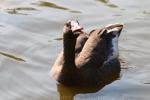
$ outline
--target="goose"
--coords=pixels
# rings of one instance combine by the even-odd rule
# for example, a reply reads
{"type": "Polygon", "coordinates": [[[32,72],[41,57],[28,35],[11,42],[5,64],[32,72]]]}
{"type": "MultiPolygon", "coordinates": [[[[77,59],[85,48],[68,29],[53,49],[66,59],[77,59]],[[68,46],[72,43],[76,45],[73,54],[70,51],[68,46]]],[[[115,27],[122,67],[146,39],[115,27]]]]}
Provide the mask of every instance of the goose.
{"type": "Polygon", "coordinates": [[[63,33],[63,49],[61,53],[60,53],[51,69],[50,74],[61,84],[68,86],[95,86],[108,80],[111,76],[119,73],[121,69],[120,67],[120,63],[118,59],[119,52],[118,47],[118,40],[121,32],[123,28],[123,24],[117,23],[108,25],[100,29],[95,29],[90,32],[90,34],[83,32],[83,27],[80,26],[78,21],[72,21],[70,20],[64,24],[63,33]]]}

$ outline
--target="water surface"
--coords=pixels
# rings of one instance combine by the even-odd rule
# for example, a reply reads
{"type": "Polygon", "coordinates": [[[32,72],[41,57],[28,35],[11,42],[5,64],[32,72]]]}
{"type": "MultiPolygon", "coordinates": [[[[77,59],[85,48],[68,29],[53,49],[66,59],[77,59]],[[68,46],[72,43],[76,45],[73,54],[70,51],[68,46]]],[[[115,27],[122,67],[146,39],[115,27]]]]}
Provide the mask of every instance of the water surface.
{"type": "Polygon", "coordinates": [[[128,0],[71,0],[69,1],[51,0],[0,0],[0,100],[59,100],[59,85],[58,88],[54,79],[49,75],[49,71],[56,58],[58,54],[62,48],[62,29],[63,23],[69,19],[78,19],[81,24],[85,27],[85,31],[89,32],[91,29],[96,28],[102,27],[110,23],[121,22],[125,24],[125,26],[120,38],[119,44],[120,50],[120,57],[125,63],[122,69],[121,78],[104,87],[100,90],[93,93],[88,93],[84,94],[80,93],[74,96],[75,100],[119,100],[141,100],[150,100],[150,47],[149,43],[150,37],[150,1],[134,0],[126,1],[128,0]]]}

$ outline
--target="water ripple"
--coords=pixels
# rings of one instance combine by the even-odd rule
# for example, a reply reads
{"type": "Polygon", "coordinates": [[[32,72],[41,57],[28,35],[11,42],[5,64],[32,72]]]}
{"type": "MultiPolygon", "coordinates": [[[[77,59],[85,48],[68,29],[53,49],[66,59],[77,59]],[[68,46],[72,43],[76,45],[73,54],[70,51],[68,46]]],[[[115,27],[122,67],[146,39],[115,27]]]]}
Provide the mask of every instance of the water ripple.
{"type": "Polygon", "coordinates": [[[21,58],[11,54],[0,51],[0,55],[2,55],[9,58],[13,59],[17,61],[21,61],[25,62],[25,60],[21,58]]]}
{"type": "Polygon", "coordinates": [[[5,9],[6,12],[10,14],[16,14],[27,15],[29,15],[23,12],[32,11],[37,11],[37,9],[30,7],[18,7],[14,8],[9,8],[5,9]]]}
{"type": "Polygon", "coordinates": [[[60,38],[56,38],[53,40],[62,41],[63,39],[61,36],[60,38]]]}
{"type": "Polygon", "coordinates": [[[69,8],[61,6],[51,2],[44,1],[40,1],[36,3],[33,3],[33,5],[37,5],[43,7],[48,7],[57,9],[62,10],[68,11],[74,13],[81,13],[81,11],[73,10],[69,8]]]}
{"type": "Polygon", "coordinates": [[[98,1],[102,3],[103,3],[107,4],[109,1],[110,0],[96,0],[98,1]]]}
{"type": "Polygon", "coordinates": [[[95,0],[102,3],[111,8],[117,8],[120,7],[114,4],[109,2],[109,0],[95,0]]]}

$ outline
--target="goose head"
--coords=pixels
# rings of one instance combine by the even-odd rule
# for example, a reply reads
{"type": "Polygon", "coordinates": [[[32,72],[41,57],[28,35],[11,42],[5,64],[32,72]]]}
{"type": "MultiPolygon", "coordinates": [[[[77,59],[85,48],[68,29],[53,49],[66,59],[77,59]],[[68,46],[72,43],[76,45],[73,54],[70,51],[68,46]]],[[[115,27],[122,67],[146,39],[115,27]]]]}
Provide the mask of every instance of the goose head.
{"type": "Polygon", "coordinates": [[[107,55],[106,60],[107,58],[106,62],[108,62],[114,59],[118,58],[119,54],[118,45],[119,37],[123,28],[123,24],[115,23],[116,24],[111,24],[106,26],[106,27],[103,28],[101,34],[102,32],[101,37],[102,38],[106,39],[107,50],[105,51],[107,51],[107,55]]]}
{"type": "Polygon", "coordinates": [[[63,33],[65,34],[69,33],[67,34],[71,33],[70,34],[72,33],[74,35],[78,35],[83,33],[82,29],[83,31],[83,27],[78,24],[80,23],[76,20],[71,20],[73,21],[70,20],[68,21],[64,24],[63,33]]]}

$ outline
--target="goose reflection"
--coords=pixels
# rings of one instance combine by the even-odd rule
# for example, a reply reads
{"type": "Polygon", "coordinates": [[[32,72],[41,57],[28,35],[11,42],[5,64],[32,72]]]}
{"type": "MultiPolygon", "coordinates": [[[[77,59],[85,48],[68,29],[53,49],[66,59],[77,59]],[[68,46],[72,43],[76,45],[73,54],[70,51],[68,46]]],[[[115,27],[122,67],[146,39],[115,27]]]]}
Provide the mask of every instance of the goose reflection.
{"type": "Polygon", "coordinates": [[[58,90],[60,100],[74,100],[74,97],[78,94],[84,94],[91,93],[95,93],[101,90],[102,88],[120,78],[120,73],[121,72],[117,73],[116,74],[112,76],[104,82],[99,84],[95,86],[85,87],[87,86],[71,86],[73,87],[62,85],[64,84],[57,84],[57,92],[58,90]]]}

